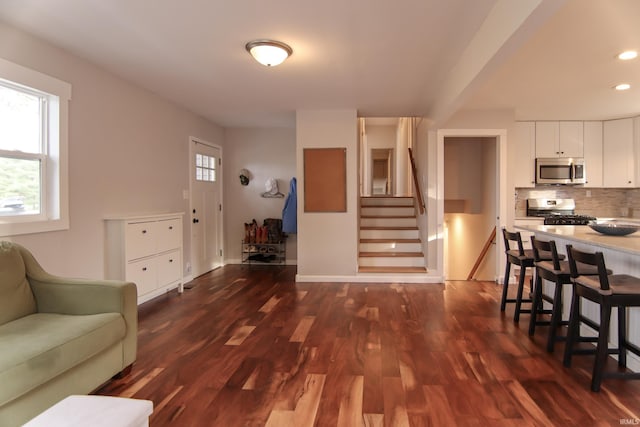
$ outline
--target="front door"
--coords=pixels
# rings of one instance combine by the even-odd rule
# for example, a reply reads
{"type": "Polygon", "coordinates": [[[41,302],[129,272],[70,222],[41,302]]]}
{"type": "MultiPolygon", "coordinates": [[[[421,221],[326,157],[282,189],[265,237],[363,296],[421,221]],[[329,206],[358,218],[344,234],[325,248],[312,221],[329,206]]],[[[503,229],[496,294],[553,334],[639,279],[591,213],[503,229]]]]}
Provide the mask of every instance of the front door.
{"type": "Polygon", "coordinates": [[[191,229],[191,251],[192,273],[194,278],[223,265],[222,249],[222,218],[221,191],[222,165],[220,148],[191,137],[190,141],[191,171],[190,185],[191,191],[190,199],[191,229]]]}

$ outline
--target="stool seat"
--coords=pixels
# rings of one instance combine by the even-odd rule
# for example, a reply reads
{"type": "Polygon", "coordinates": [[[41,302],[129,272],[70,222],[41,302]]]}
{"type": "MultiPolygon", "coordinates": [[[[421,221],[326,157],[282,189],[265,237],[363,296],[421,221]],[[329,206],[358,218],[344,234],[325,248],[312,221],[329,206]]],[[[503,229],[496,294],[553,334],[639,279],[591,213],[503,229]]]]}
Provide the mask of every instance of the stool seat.
{"type": "MultiPolygon", "coordinates": [[[[560,261],[559,263],[560,269],[556,270],[552,261],[548,261],[540,261],[535,263],[536,266],[544,269],[553,273],[553,274],[570,276],[570,267],[568,261],[560,261]]],[[[580,275],[597,275],[598,273],[597,267],[592,266],[580,263],[577,264],[578,271],[580,275]]],[[[608,274],[611,274],[611,270],[608,270],[608,274]]]]}
{"type": "MultiPolygon", "coordinates": [[[[536,270],[536,276],[533,295],[533,301],[529,326],[529,335],[534,335],[536,325],[549,325],[547,344],[547,352],[553,352],[556,341],[565,341],[566,336],[557,335],[558,326],[569,324],[562,320],[562,302],[563,286],[571,284],[571,271],[569,261],[564,261],[558,253],[554,240],[544,241],[531,237],[536,270]],[[543,291],[542,278],[551,282],[555,285],[553,296],[546,295],[543,291]],[[546,321],[537,319],[539,314],[551,314],[550,320],[546,321]],[[543,310],[543,300],[551,304],[551,310],[543,310]],[[547,254],[551,256],[550,261],[542,258],[547,254]]],[[[580,275],[598,275],[598,267],[582,263],[576,263],[580,275]]]]}
{"type": "Polygon", "coordinates": [[[570,367],[573,354],[595,354],[595,360],[592,373],[591,390],[596,392],[600,390],[602,380],[606,377],[634,379],[640,379],[640,374],[626,370],[627,351],[640,357],[640,348],[627,340],[627,307],[640,307],[640,278],[625,274],[609,275],[607,270],[602,252],[589,253],[574,249],[571,245],[567,245],[567,251],[573,285],[573,291],[567,341],[563,362],[565,367],[570,367]],[[580,323],[584,323],[597,331],[597,344],[595,350],[583,350],[574,348],[574,343],[585,340],[580,331],[580,323]],[[586,299],[600,306],[600,323],[584,318],[581,313],[581,299],[586,299]],[[618,326],[618,343],[617,348],[609,348],[609,334],[612,308],[617,308],[618,326]],[[618,364],[621,369],[611,372],[605,372],[606,359],[610,353],[616,353],[618,357],[618,364]],[[597,276],[590,276],[580,275],[577,266],[578,261],[595,267],[599,270],[597,276]]]}
{"type": "MultiPolygon", "coordinates": [[[[530,313],[532,309],[522,309],[522,303],[531,303],[532,299],[523,299],[524,284],[527,267],[534,268],[534,252],[530,249],[524,249],[520,232],[511,232],[504,228],[502,229],[505,248],[506,262],[501,304],[501,311],[505,311],[507,303],[515,303],[514,318],[514,322],[518,322],[521,313],[530,313]],[[520,266],[518,286],[517,289],[517,295],[515,299],[508,298],[508,289],[511,264],[520,266]],[[510,246],[512,243],[515,247],[510,246]]],[[[551,254],[546,252],[541,255],[541,259],[551,260],[551,254]]],[[[531,293],[534,285],[530,284],[531,293]]]]}

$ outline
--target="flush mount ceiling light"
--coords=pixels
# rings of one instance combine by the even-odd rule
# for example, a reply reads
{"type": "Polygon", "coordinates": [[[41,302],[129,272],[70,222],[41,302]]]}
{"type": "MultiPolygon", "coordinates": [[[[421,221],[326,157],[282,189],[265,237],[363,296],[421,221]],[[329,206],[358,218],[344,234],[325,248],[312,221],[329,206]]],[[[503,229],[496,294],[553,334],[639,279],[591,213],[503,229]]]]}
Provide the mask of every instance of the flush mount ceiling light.
{"type": "Polygon", "coordinates": [[[619,84],[614,87],[615,90],[622,91],[630,89],[630,84],[626,83],[621,83],[623,84],[619,84]]]}
{"type": "Polygon", "coordinates": [[[638,55],[637,51],[629,50],[630,51],[625,51],[619,54],[618,57],[621,60],[630,60],[636,58],[638,55]]]}
{"type": "Polygon", "coordinates": [[[254,58],[258,62],[266,66],[276,66],[280,64],[290,56],[293,52],[290,46],[284,43],[278,41],[262,39],[263,40],[255,40],[246,44],[245,48],[254,58]]]}

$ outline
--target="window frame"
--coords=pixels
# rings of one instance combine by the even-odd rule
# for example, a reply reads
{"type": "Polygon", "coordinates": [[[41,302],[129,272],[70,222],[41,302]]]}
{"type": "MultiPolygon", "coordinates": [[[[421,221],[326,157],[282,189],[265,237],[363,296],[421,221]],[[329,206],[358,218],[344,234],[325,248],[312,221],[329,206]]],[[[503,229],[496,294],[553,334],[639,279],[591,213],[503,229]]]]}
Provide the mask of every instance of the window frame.
{"type": "Polygon", "coordinates": [[[1,150],[2,156],[7,157],[31,159],[41,158],[41,212],[37,215],[17,215],[0,217],[0,236],[9,236],[63,230],[69,229],[68,161],[68,130],[69,102],[71,98],[71,84],[45,74],[0,58],[0,80],[19,90],[23,87],[26,93],[30,91],[44,96],[46,108],[43,109],[42,120],[46,122],[41,125],[44,132],[42,136],[44,145],[40,154],[1,150]]]}

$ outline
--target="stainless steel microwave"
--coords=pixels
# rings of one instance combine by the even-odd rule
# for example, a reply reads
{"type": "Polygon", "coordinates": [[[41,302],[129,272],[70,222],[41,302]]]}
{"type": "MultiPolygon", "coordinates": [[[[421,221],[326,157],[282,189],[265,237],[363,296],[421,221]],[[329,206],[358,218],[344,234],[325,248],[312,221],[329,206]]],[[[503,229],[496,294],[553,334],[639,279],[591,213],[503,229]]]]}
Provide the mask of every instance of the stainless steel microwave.
{"type": "Polygon", "coordinates": [[[569,185],[586,184],[585,162],[583,158],[536,158],[536,184],[560,184],[569,185]]]}

